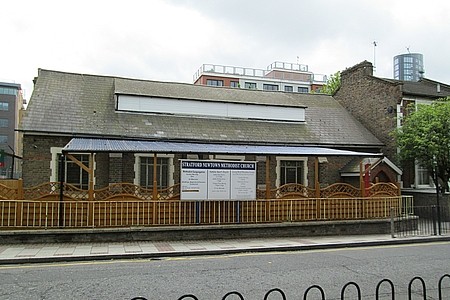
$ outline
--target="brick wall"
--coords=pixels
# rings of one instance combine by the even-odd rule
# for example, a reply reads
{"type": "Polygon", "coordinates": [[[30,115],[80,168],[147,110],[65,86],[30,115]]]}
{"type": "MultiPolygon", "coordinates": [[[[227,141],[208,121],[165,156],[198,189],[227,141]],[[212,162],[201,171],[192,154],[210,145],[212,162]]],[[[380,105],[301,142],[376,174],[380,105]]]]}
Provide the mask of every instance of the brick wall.
{"type": "Polygon", "coordinates": [[[134,169],[135,157],[133,153],[123,153],[122,160],[122,164],[123,168],[122,173],[123,178],[123,182],[133,183],[134,182],[135,174],[134,169]]]}
{"type": "Polygon", "coordinates": [[[385,155],[392,161],[396,162],[396,147],[394,139],[390,134],[396,127],[396,111],[397,105],[402,97],[401,86],[400,84],[381,79],[373,76],[373,65],[369,62],[365,61],[351,68],[347,69],[341,73],[341,87],[333,97],[339,102],[359,121],[381,141],[386,145],[381,149],[385,155]]]}
{"type": "Polygon", "coordinates": [[[37,136],[24,135],[23,140],[23,159],[22,172],[23,182],[25,187],[35,186],[50,181],[51,173],[50,164],[52,157],[50,147],[63,147],[70,141],[70,137],[37,136]]]}
{"type": "Polygon", "coordinates": [[[112,183],[118,183],[123,182],[123,168],[122,163],[123,155],[121,154],[113,154],[109,155],[109,182],[112,183]]]}
{"type": "Polygon", "coordinates": [[[326,162],[319,164],[319,180],[321,187],[325,187],[338,182],[344,182],[340,175],[339,171],[354,158],[352,157],[340,156],[332,157],[327,157],[326,162]]]}
{"type": "Polygon", "coordinates": [[[109,184],[109,175],[110,171],[109,154],[107,153],[97,153],[95,156],[95,187],[96,189],[101,188],[107,187],[109,184]]]}

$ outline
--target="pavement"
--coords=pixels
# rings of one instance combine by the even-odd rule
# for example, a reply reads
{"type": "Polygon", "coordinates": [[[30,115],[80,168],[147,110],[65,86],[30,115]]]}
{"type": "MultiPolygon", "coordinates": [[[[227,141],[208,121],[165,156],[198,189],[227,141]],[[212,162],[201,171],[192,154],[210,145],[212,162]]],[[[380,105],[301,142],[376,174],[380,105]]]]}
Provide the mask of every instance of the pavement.
{"type": "Polygon", "coordinates": [[[375,235],[349,235],[306,237],[287,237],[232,239],[175,241],[142,241],[120,242],[78,243],[49,243],[13,244],[0,244],[0,265],[61,262],[122,259],[141,259],[203,255],[219,255],[236,253],[282,251],[293,251],[361,247],[439,242],[450,242],[450,236],[404,237],[392,237],[388,234],[379,234],[375,235]]]}

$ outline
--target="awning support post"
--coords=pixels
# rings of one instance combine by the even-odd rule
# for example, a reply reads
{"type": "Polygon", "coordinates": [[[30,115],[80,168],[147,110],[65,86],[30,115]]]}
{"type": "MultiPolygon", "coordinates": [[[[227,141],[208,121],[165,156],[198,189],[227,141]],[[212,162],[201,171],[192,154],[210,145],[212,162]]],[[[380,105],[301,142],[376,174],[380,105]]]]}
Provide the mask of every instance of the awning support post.
{"type": "Polygon", "coordinates": [[[316,198],[320,198],[320,190],[319,173],[319,158],[317,157],[315,157],[315,196],[316,198]]]}
{"type": "Polygon", "coordinates": [[[158,154],[154,153],[153,160],[153,185],[152,196],[154,201],[158,200],[157,199],[158,193],[158,189],[157,172],[157,155],[158,154]]]}
{"type": "Polygon", "coordinates": [[[59,186],[60,190],[59,197],[59,225],[60,227],[64,227],[64,214],[65,216],[64,209],[64,188],[65,168],[65,156],[63,153],[60,157],[59,166],[59,180],[60,184],[59,186]]]}
{"type": "Polygon", "coordinates": [[[364,197],[365,196],[364,179],[363,173],[364,175],[363,166],[363,162],[361,159],[360,164],[360,189],[361,197],[364,197]]]}
{"type": "Polygon", "coordinates": [[[270,193],[271,189],[270,174],[270,157],[268,154],[266,157],[266,165],[265,163],[266,169],[265,171],[266,175],[265,183],[266,187],[266,199],[270,199],[271,197],[270,193]]]}
{"type": "Polygon", "coordinates": [[[89,199],[90,201],[94,200],[94,168],[93,157],[93,153],[90,153],[89,156],[89,173],[88,171],[89,177],[89,193],[88,191],[89,199]]]}

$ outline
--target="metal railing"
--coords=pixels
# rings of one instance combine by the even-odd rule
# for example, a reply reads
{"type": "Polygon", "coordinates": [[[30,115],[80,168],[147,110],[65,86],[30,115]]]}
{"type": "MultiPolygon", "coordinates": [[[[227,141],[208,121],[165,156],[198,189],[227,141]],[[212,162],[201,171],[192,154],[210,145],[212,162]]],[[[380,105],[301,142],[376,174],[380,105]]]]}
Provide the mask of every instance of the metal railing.
{"type": "Polygon", "coordinates": [[[136,199],[130,200],[100,201],[78,200],[51,201],[43,200],[0,200],[0,228],[42,228],[65,227],[69,228],[80,227],[117,227],[170,225],[179,226],[201,224],[207,225],[222,224],[294,222],[306,221],[371,219],[388,219],[391,215],[391,208],[393,208],[396,216],[401,216],[408,207],[405,203],[409,203],[411,196],[398,196],[396,197],[349,198],[309,198],[236,201],[225,201],[143,200],[136,199]]]}
{"type": "MultiPolygon", "coordinates": [[[[376,285],[374,297],[377,300],[382,298],[384,299],[388,298],[395,299],[395,297],[403,297],[400,299],[406,299],[406,295],[396,292],[394,283],[389,279],[383,279],[376,285]],[[388,288],[381,289],[386,284],[388,288]]],[[[417,276],[409,281],[407,292],[407,299],[412,300],[414,295],[415,299],[420,296],[425,300],[427,299],[427,287],[424,279],[418,276],[417,276]]],[[[362,299],[362,294],[360,286],[355,282],[347,282],[342,288],[340,294],[340,300],[350,299],[346,297],[346,293],[351,295],[351,299],[358,299],[362,299]],[[354,289],[353,293],[350,289],[354,289]]],[[[445,274],[438,279],[437,290],[437,299],[441,300],[446,299],[450,296],[450,274],[445,274]],[[444,279],[448,282],[446,288],[444,285],[444,279]]],[[[303,300],[309,299],[308,294],[312,291],[318,291],[322,300],[327,299],[325,290],[319,285],[313,285],[308,287],[303,294],[303,300]]],[[[279,288],[273,288],[264,294],[263,299],[265,300],[270,298],[268,296],[277,295],[276,299],[287,299],[285,292],[279,288]]],[[[221,298],[222,300],[235,299],[245,300],[244,295],[237,291],[232,291],[227,293],[221,298]]],[[[199,300],[200,299],[193,294],[186,294],[178,298],[178,300],[190,299],[191,300],[199,300]]],[[[132,300],[147,300],[147,298],[139,296],[131,299],[132,300]]],[[[337,299],[334,296],[333,299],[337,299]]]]}
{"type": "Polygon", "coordinates": [[[266,78],[287,80],[306,81],[295,76],[296,73],[304,74],[308,75],[308,82],[316,82],[325,83],[327,80],[327,76],[322,74],[314,74],[308,70],[308,65],[280,62],[274,62],[268,66],[266,70],[262,69],[251,68],[232,66],[212,64],[203,64],[193,76],[193,82],[197,81],[203,73],[216,74],[222,74],[240,77],[251,77],[266,78]],[[277,73],[276,71],[280,71],[282,73],[277,73]]]}
{"type": "Polygon", "coordinates": [[[391,226],[393,236],[420,236],[443,235],[450,234],[450,210],[448,206],[409,206],[409,208],[395,218],[395,220],[391,220],[392,225],[391,226]]]}

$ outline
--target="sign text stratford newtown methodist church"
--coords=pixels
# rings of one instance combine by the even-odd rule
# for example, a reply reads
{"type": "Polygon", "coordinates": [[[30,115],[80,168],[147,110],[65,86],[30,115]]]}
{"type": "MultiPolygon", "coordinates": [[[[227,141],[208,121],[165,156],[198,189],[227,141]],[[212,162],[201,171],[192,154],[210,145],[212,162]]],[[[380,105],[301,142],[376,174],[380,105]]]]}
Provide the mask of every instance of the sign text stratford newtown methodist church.
{"type": "Polygon", "coordinates": [[[251,170],[255,170],[256,166],[254,162],[246,162],[212,161],[184,161],[183,159],[182,164],[182,168],[199,169],[230,169],[251,170]]]}
{"type": "Polygon", "coordinates": [[[252,200],[256,198],[256,162],[232,161],[189,160],[181,160],[181,184],[180,188],[181,200],[252,200]]]}

